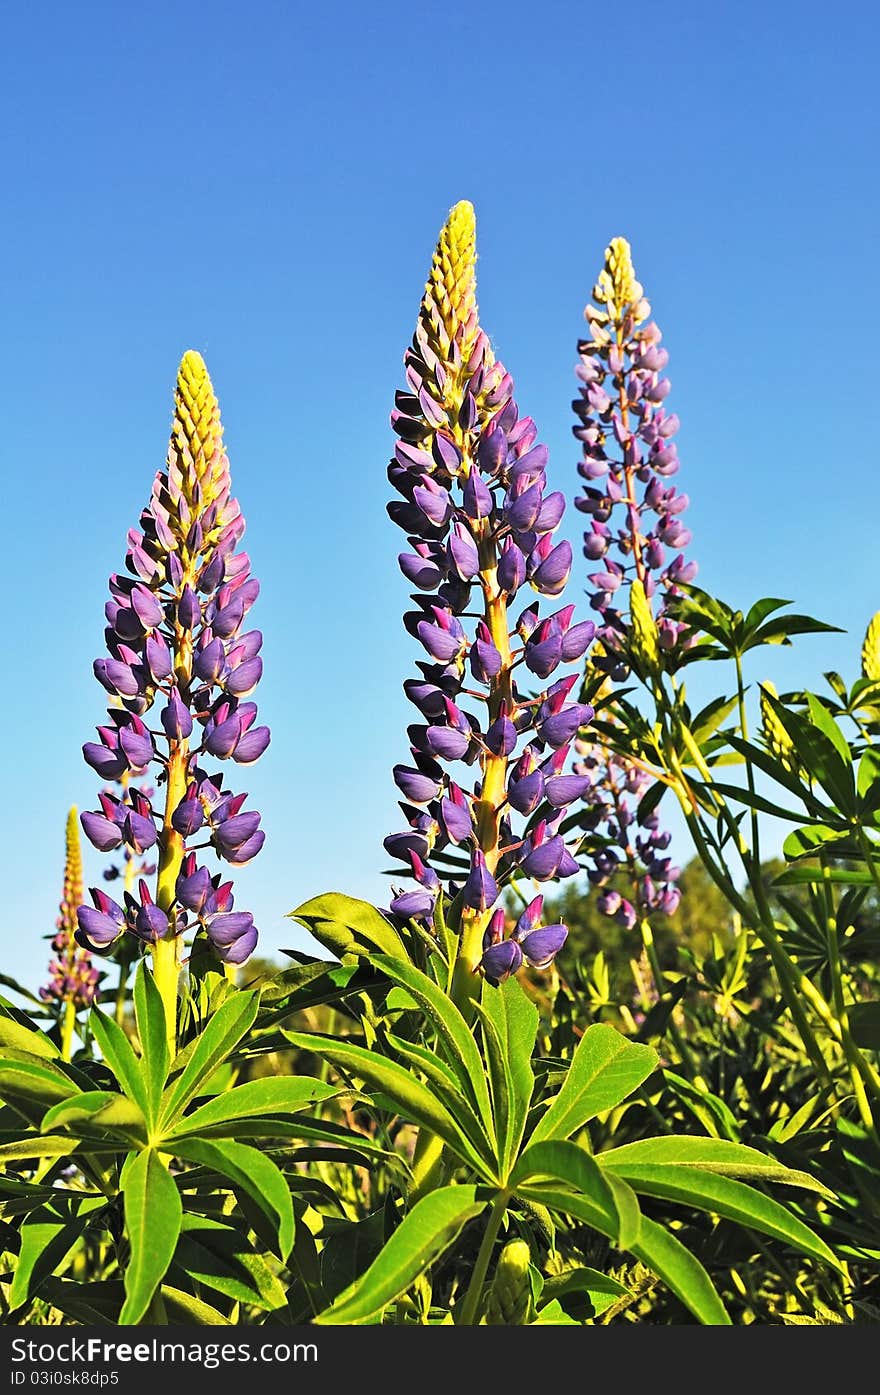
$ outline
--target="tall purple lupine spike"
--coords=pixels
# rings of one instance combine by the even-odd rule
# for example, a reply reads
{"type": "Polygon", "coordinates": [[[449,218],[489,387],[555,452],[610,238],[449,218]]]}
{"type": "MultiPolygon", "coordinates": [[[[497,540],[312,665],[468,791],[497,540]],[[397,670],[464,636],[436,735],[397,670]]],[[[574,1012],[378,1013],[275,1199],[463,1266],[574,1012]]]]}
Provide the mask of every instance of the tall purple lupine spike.
{"type": "MultiPolygon", "coordinates": [[[[386,839],[389,854],[423,868],[450,844],[466,853],[469,865],[450,910],[462,930],[454,991],[462,1002],[474,994],[473,973],[481,969],[495,983],[520,966],[527,951],[514,942],[499,950],[492,917],[501,886],[522,868],[531,844],[511,827],[513,817],[534,812],[541,803],[544,777],[527,803],[522,788],[530,776],[592,718],[592,708],[569,699],[573,680],[558,680],[534,698],[522,695],[514,671],[521,662],[542,680],[585,653],[596,627],[589,621],[572,628],[572,607],[560,609],[539,623],[536,601],[513,623],[507,611],[527,583],[539,596],[558,597],[571,572],[571,546],[553,539],[565,506],[561,494],[546,494],[547,448],[537,443],[535,422],[517,412],[511,377],[494,356],[476,315],[474,210],[468,202],[454,206],[437,245],[412,345],[405,355],[407,389],[398,393],[391,423],[399,439],[387,476],[400,497],[388,505],[389,516],[407,533],[408,548],[398,559],[405,577],[419,588],[405,625],[424,648],[419,679],[407,681],[404,689],[429,725],[410,727],[412,762],[394,768],[409,828],[386,839]],[[475,609],[480,613],[474,632],[468,636],[461,618],[475,609]],[[470,793],[464,791],[468,766],[476,770],[470,793]],[[517,755],[516,747],[526,739],[529,756],[517,755]]],[[[549,877],[569,875],[578,868],[556,831],[566,810],[564,805],[547,810],[548,859],[545,849],[538,872],[549,877]]],[[[420,891],[398,893],[391,910],[430,921],[441,879],[451,874],[440,864],[431,880],[419,874],[420,891]]],[[[550,962],[566,935],[555,930],[535,940],[542,966],[550,962]]]]}
{"type": "Polygon", "coordinates": [[[592,588],[591,604],[603,621],[597,635],[606,652],[601,664],[617,679],[625,674],[624,653],[629,622],[619,602],[628,582],[639,581],[649,604],[654,603],[660,649],[673,651],[684,628],[665,615],[665,601],[679,585],[694,580],[698,567],[683,554],[692,536],[681,520],[690,500],[669,482],[680,469],[675,441],[679,420],[665,408],[670,381],[661,375],[669,358],[658,326],[648,319],[651,309],[634,274],[629,245],[624,238],[614,238],[607,249],[605,263],[585,312],[591,337],[579,342],[576,373],[582,387],[572,406],[578,420],[572,431],[583,447],[578,471],[586,483],[575,506],[593,519],[584,536],[584,556],[600,568],[588,575],[592,588]]]}
{"type": "Polygon", "coordinates": [[[75,806],[69,810],[66,826],[65,864],[62,893],[56,925],[56,933],[52,940],[53,956],[49,964],[49,981],[39,992],[44,1002],[57,1005],[60,1010],[61,1049],[63,1058],[69,1060],[71,1055],[72,1037],[77,1009],[89,1007],[97,999],[100,974],[88,949],[81,947],[76,940],[77,910],[83,900],[83,876],[77,810],[75,806]]]}
{"type": "MultiPolygon", "coordinates": [[[[666,411],[669,381],[660,375],[669,359],[633,268],[628,242],[616,237],[606,249],[605,263],[585,312],[591,338],[579,342],[577,375],[582,387],[573,407],[578,420],[572,431],[583,445],[579,473],[587,482],[576,506],[593,519],[584,536],[583,555],[601,569],[590,573],[591,604],[603,620],[590,661],[593,670],[616,681],[626,677],[628,660],[639,659],[650,669],[665,653],[673,659],[684,629],[665,612],[669,598],[696,576],[697,564],[686,560],[683,550],[692,537],[681,521],[689,501],[668,482],[680,468],[674,438],[679,419],[666,411]]],[[[629,930],[653,912],[672,914],[679,904],[678,870],[663,853],[670,842],[654,809],[638,820],[633,811],[650,784],[650,776],[634,764],[585,738],[577,740],[575,773],[590,780],[583,797],[589,808],[587,829],[600,839],[587,875],[600,892],[598,907],[629,930]],[[621,871],[632,885],[632,901],[607,885],[621,871]]]]}
{"type": "Polygon", "coordinates": [[[252,952],[258,935],[249,914],[231,916],[231,892],[219,907],[214,891],[197,912],[179,900],[178,883],[192,856],[186,844],[198,832],[219,857],[240,866],[262,847],[259,813],[240,812],[246,796],[227,792],[212,762],[230,758],[242,766],[256,760],[269,742],[268,728],[255,726],[256,705],[246,701],[261,676],[260,633],[242,629],[259,591],[246,553],[235,551],[246,526],[232,490],[217,401],[202,357],[191,350],[183,356],[178,375],[167,467],[158,473],[139,529],[128,533],[127,574],[111,576],[106,635],[109,657],[95,660],[95,674],[113,698],[109,725],[98,729],[100,741],[84,747],[85,758],[104,776],[129,781],[121,799],[104,791],[100,810],[82,815],[83,830],[100,850],[128,849],[135,857],[155,846],[157,866],[155,893],[135,898],[127,885],[124,906],[108,912],[106,893],[91,891],[94,907],[80,907],[78,941],[102,953],[126,930],[150,946],[170,1025],[184,933],[200,925],[224,964],[238,965],[252,952]],[[152,768],[157,770],[156,785],[165,791],[161,809],[130,779],[152,768]]]}

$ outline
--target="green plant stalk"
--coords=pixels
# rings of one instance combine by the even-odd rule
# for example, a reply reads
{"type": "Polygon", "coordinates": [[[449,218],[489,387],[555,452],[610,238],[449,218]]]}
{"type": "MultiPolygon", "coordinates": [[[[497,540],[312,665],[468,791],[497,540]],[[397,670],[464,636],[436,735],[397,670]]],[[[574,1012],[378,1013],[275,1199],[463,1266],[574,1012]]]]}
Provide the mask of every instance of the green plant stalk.
{"type": "Polygon", "coordinates": [[[62,1059],[68,1062],[72,1059],[72,1043],[76,1020],[76,1008],[72,999],[68,998],[65,1002],[64,1011],[61,1027],[61,1039],[60,1044],[62,1059]]]}
{"type": "Polygon", "coordinates": [[[506,1189],[499,1192],[493,1201],[490,1214],[458,1320],[457,1325],[470,1326],[477,1324],[478,1313],[493,1248],[497,1239],[510,1195],[506,1189]]]}
{"type": "MultiPolygon", "coordinates": [[[[648,917],[643,916],[640,921],[640,928],[643,946],[650,966],[657,993],[661,998],[666,989],[666,980],[657,954],[653,931],[648,917]]],[[[691,1052],[683,1033],[675,1020],[674,1007],[669,1016],[668,1023],[671,1036],[687,1073],[696,1084],[705,1084],[698,1072],[691,1052]]]]}

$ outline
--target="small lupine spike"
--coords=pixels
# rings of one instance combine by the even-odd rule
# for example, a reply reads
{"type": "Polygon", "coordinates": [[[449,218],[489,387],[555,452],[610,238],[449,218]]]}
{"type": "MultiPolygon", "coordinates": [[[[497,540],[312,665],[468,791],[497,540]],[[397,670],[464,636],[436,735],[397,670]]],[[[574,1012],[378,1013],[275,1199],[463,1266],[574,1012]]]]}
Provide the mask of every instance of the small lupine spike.
{"type": "Polygon", "coordinates": [[[54,954],[49,965],[49,981],[39,992],[44,1001],[61,1005],[67,1009],[67,1018],[62,1024],[65,1053],[68,1058],[73,1016],[78,1008],[90,1006],[97,996],[98,972],[87,949],[81,947],[75,937],[78,925],[77,912],[83,901],[83,873],[77,808],[72,806],[66,821],[64,878],[55,935],[52,941],[54,954]]]}
{"type": "Polygon", "coordinates": [[[508,1241],[502,1249],[486,1304],[486,1325],[529,1325],[534,1319],[534,1307],[530,1273],[531,1254],[528,1244],[521,1239],[508,1241]]]}
{"type": "Polygon", "coordinates": [[[873,682],[880,682],[880,610],[871,619],[866,631],[861,651],[861,665],[863,677],[873,682]]]}
{"type": "Polygon", "coordinates": [[[770,753],[775,756],[786,769],[793,771],[798,767],[794,742],[777,715],[768,697],[778,699],[778,693],[772,681],[766,679],[760,686],[759,695],[761,726],[761,734],[770,753]]]}
{"type": "Polygon", "coordinates": [[[222,453],[223,447],[219,405],[205,362],[197,351],[188,350],[183,355],[178,372],[174,402],[174,415],[171,434],[172,442],[179,451],[188,451],[196,478],[202,481],[217,452],[222,453]]]}

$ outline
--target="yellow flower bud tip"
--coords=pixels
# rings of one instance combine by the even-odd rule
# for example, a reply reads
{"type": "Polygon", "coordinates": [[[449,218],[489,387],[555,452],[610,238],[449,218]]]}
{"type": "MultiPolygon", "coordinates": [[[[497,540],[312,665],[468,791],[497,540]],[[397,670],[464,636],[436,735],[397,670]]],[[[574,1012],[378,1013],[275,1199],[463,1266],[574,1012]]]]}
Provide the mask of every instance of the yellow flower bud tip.
{"type": "Polygon", "coordinates": [[[640,323],[644,317],[643,289],[635,276],[629,242],[624,237],[614,237],[605,250],[605,264],[594,289],[594,299],[601,304],[607,305],[611,318],[619,322],[628,314],[632,314],[635,323],[640,323]]]}
{"type": "Polygon", "coordinates": [[[422,305],[430,318],[432,311],[437,315],[450,341],[460,339],[464,332],[467,337],[467,345],[462,344],[463,358],[465,346],[469,351],[476,329],[476,228],[474,207],[468,200],[461,200],[452,208],[438,239],[422,305]]]}
{"type": "Polygon", "coordinates": [[[189,350],[182,357],[177,377],[174,419],[172,426],[172,444],[183,453],[188,453],[192,459],[197,477],[201,480],[215,455],[223,449],[219,406],[204,359],[197,351],[189,350]]]}
{"type": "Polygon", "coordinates": [[[861,652],[862,676],[872,682],[880,682],[880,612],[876,612],[867,628],[861,652]]]}

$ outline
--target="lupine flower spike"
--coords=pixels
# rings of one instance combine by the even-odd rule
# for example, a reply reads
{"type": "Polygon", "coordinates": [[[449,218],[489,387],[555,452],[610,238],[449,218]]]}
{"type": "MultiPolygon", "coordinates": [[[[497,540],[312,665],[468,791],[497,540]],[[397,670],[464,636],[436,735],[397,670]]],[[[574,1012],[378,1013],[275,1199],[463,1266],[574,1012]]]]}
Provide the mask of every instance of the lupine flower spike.
{"type": "MultiPolygon", "coordinates": [[[[681,520],[690,500],[669,482],[680,469],[675,442],[679,419],[665,409],[670,383],[663,375],[668,356],[635,273],[627,240],[615,237],[606,250],[605,263],[585,312],[590,337],[579,342],[576,373],[582,387],[572,406],[578,419],[573,431],[583,448],[578,470],[586,485],[575,505],[591,519],[582,543],[585,557],[600,568],[589,574],[591,605],[602,619],[591,661],[593,670],[615,682],[626,678],[630,662],[650,681],[663,662],[673,662],[684,629],[667,612],[667,604],[681,586],[694,580],[698,567],[683,554],[692,536],[681,520]]],[[[634,809],[650,785],[652,777],[633,763],[584,737],[578,739],[575,773],[588,777],[586,829],[601,838],[589,869],[590,880],[601,890],[597,905],[629,930],[654,911],[671,914],[679,904],[678,869],[664,853],[671,839],[660,828],[656,810],[642,817],[637,830],[634,809]],[[632,889],[629,897],[609,884],[621,874],[632,889]]]]}
{"type": "Polygon", "coordinates": [[[406,865],[421,889],[397,893],[391,911],[431,922],[442,880],[450,877],[448,854],[459,855],[462,879],[451,884],[451,922],[462,931],[453,993],[462,1001],[473,995],[475,970],[496,984],[523,964],[548,965],[565,940],[566,928],[533,926],[521,936],[505,937],[499,890],[516,872],[541,882],[572,875],[579,869],[559,830],[568,808],[589,782],[563,773],[573,737],[592,717],[592,708],[569,698],[578,674],[557,678],[537,696],[524,697],[515,678],[518,666],[543,680],[584,655],[596,631],[593,621],[575,623],[572,605],[540,618],[538,597],[558,599],[570,575],[571,545],[554,537],[564,511],[563,495],[547,491],[548,448],[538,443],[535,423],[517,410],[511,377],[494,355],[477,317],[474,210],[468,201],[454,206],[437,245],[412,345],[405,355],[407,389],[398,392],[391,421],[399,440],[387,476],[400,497],[388,505],[389,516],[407,533],[408,548],[398,556],[401,572],[416,589],[404,623],[426,654],[403,688],[422,719],[409,727],[410,758],[393,769],[407,827],[384,840],[387,851],[406,865]],[[513,621],[508,611],[526,586],[534,594],[513,621]],[[468,631],[464,619],[476,610],[476,624],[468,631]],[[518,833],[513,826],[519,817],[530,821],[518,833]]]}
{"type": "Polygon", "coordinates": [[[269,729],[256,724],[257,708],[249,699],[262,674],[261,633],[243,627],[259,591],[246,553],[235,551],[246,526],[231,487],[217,401],[202,357],[190,350],[180,363],[167,465],[157,475],[138,529],[128,533],[127,574],[111,576],[105,635],[109,656],[95,660],[95,675],[112,697],[108,724],[98,728],[99,741],[84,745],[85,760],[107,781],[128,781],[120,796],[102,790],[99,809],[82,815],[83,830],[98,850],[112,852],[124,847],[135,857],[152,854],[157,864],[154,889],[144,875],[124,890],[122,906],[102,890],[91,889],[93,905],[80,907],[78,939],[86,947],[104,954],[126,932],[150,950],[171,1033],[183,935],[201,929],[224,964],[240,965],[254,949],[258,935],[250,913],[233,910],[232,884],[197,862],[197,850],[210,847],[218,858],[237,866],[248,862],[264,843],[259,813],[242,809],[248,795],[228,791],[216,763],[252,764],[269,744],[269,729]],[[152,769],[160,798],[154,801],[139,781],[152,769]]]}
{"type": "Polygon", "coordinates": [[[872,682],[880,682],[880,611],[872,617],[866,631],[861,652],[861,662],[862,676],[872,682]]]}
{"type": "Polygon", "coordinates": [[[39,990],[43,1001],[59,1008],[62,1057],[68,1061],[72,1053],[72,1040],[77,1010],[91,1006],[97,997],[100,975],[89,950],[76,943],[77,910],[83,900],[83,879],[78,817],[75,805],[69,811],[66,824],[66,844],[63,886],[55,935],[52,940],[53,956],[49,962],[49,982],[39,990]]]}

